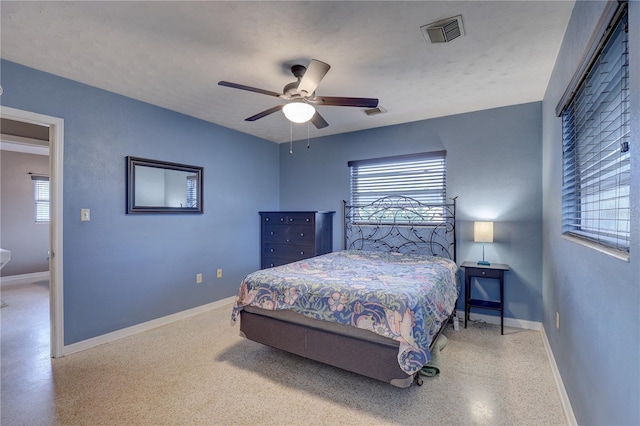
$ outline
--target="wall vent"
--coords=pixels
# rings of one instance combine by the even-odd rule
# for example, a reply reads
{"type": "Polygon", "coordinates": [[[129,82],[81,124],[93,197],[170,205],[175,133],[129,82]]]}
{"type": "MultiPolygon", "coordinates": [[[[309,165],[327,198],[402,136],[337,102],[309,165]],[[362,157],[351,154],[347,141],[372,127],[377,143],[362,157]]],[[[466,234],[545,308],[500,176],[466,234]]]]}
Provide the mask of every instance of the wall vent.
{"type": "Polygon", "coordinates": [[[420,28],[426,41],[433,43],[444,43],[449,42],[459,37],[464,35],[461,15],[441,20],[433,23],[422,26],[420,28]]]}
{"type": "Polygon", "coordinates": [[[375,107],[377,108],[373,108],[364,110],[364,113],[369,116],[379,114],[387,112],[381,107],[375,107]]]}

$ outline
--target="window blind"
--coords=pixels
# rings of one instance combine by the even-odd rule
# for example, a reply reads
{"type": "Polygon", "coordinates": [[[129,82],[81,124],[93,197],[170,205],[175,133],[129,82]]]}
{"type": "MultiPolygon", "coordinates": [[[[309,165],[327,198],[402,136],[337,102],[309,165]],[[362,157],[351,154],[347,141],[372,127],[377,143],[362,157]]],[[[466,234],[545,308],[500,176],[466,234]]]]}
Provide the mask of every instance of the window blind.
{"type": "Polygon", "coordinates": [[[197,180],[197,176],[193,175],[187,177],[187,207],[192,208],[198,208],[197,202],[198,198],[197,180]]]}
{"type": "Polygon", "coordinates": [[[50,218],[50,192],[49,179],[47,176],[33,175],[31,177],[34,185],[35,217],[35,223],[44,222],[49,222],[50,218]]]}
{"type": "Polygon", "coordinates": [[[433,152],[356,161],[349,161],[351,179],[350,183],[351,189],[350,204],[360,206],[365,205],[385,196],[396,195],[411,197],[422,203],[432,205],[444,205],[446,200],[446,151],[433,152]]]}
{"type": "Polygon", "coordinates": [[[630,128],[628,54],[628,34],[626,8],[624,3],[602,40],[602,48],[596,51],[595,56],[569,102],[562,108],[563,147],[562,233],[586,239],[611,248],[628,252],[630,241],[630,159],[629,134],[630,128]]]}

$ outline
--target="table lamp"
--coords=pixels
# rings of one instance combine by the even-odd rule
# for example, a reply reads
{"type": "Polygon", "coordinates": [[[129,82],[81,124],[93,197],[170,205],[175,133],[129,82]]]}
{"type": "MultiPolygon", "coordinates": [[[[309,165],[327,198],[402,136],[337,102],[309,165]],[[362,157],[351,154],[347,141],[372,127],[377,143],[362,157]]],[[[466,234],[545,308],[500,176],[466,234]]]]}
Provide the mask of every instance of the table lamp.
{"type": "Polygon", "coordinates": [[[474,242],[483,242],[483,256],[482,260],[477,262],[478,265],[490,265],[490,262],[485,260],[484,247],[484,243],[489,242],[493,242],[493,222],[485,221],[475,221],[474,224],[474,242]]]}

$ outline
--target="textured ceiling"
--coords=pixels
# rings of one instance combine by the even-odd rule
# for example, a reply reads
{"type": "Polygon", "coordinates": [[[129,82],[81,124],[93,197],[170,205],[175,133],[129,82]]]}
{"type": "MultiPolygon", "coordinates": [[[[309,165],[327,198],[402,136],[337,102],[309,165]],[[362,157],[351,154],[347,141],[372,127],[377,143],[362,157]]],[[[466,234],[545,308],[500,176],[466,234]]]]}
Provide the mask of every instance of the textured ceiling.
{"type": "MultiPolygon", "coordinates": [[[[1,58],[137,99],[276,142],[290,141],[290,124],[280,112],[251,123],[243,119],[281,103],[281,99],[216,85],[220,79],[281,93],[284,85],[295,80],[289,69],[292,64],[306,64],[313,58],[329,63],[332,67],[316,91],[321,96],[378,97],[385,114],[367,116],[361,108],[326,106],[317,108],[330,126],[320,130],[310,125],[311,138],[533,101],[542,100],[573,6],[574,1],[488,1],[268,2],[169,2],[15,2],[1,1],[1,58]],[[447,44],[427,44],[419,26],[461,14],[465,35],[447,44]]],[[[307,125],[293,125],[293,139],[307,137],[307,125]]]]}

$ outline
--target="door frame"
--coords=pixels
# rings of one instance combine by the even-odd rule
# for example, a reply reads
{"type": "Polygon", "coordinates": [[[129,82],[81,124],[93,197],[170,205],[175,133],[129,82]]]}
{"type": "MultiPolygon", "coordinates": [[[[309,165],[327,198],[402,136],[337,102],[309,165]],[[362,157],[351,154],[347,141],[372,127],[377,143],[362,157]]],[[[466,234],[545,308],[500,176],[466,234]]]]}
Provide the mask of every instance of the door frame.
{"type": "Polygon", "coordinates": [[[0,116],[7,119],[45,126],[49,126],[49,162],[50,196],[50,243],[49,278],[50,322],[50,351],[53,358],[64,356],[64,320],[63,297],[63,169],[64,135],[64,119],[3,106],[0,109],[0,116]]]}

